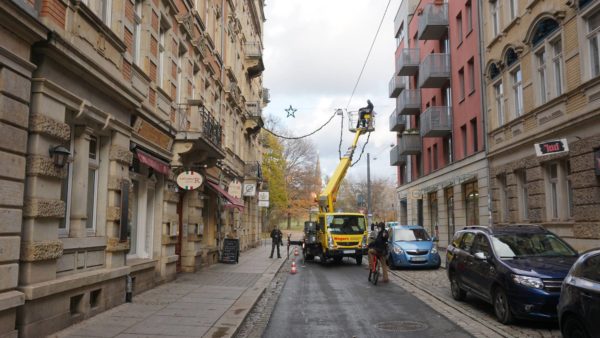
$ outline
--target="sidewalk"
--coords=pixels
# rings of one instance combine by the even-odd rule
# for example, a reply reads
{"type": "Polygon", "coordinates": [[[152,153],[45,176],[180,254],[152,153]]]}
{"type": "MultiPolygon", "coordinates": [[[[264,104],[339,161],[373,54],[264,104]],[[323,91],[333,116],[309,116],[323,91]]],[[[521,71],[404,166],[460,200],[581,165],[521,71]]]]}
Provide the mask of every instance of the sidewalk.
{"type": "Polygon", "coordinates": [[[241,253],[238,264],[217,264],[197,272],[179,274],[176,280],[159,286],[135,297],[132,303],[127,303],[114,308],[50,336],[59,338],[68,337],[116,337],[123,338],[146,337],[231,337],[236,332],[246,316],[285,261],[285,257],[282,252],[282,259],[269,259],[270,243],[241,253]]]}

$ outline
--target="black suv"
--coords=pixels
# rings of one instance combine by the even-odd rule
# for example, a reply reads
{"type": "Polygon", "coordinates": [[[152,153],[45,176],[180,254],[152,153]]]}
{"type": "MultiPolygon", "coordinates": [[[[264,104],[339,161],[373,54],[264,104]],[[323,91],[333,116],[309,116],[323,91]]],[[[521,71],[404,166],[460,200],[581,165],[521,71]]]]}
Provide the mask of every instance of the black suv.
{"type": "Polygon", "coordinates": [[[453,298],[457,300],[463,300],[468,292],[492,304],[498,321],[505,324],[511,322],[513,318],[542,319],[557,320],[557,306],[560,294],[561,284],[578,255],[574,249],[556,235],[540,226],[534,225],[511,225],[498,227],[469,226],[457,232],[447,250],[447,271],[453,298]]]}

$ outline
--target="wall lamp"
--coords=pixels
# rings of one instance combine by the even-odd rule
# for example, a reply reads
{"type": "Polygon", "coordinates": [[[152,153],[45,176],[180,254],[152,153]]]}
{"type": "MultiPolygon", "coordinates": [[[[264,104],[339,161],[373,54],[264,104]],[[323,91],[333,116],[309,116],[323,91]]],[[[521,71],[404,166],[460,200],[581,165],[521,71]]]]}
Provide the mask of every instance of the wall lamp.
{"type": "Polygon", "coordinates": [[[58,146],[52,147],[49,149],[49,153],[56,167],[63,168],[66,164],[68,162],[68,158],[71,154],[69,150],[63,146],[59,145],[58,146]]]}

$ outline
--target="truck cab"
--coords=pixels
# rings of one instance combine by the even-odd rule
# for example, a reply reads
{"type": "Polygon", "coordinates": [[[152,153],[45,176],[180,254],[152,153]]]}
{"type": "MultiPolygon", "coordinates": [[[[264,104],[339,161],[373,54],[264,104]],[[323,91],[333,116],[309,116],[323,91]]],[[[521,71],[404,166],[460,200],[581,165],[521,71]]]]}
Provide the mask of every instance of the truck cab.
{"type": "Polygon", "coordinates": [[[366,224],[367,224],[365,216],[359,213],[323,213],[318,216],[317,230],[318,240],[320,244],[319,252],[314,254],[319,256],[321,261],[324,262],[330,258],[340,262],[344,257],[353,257],[358,265],[362,264],[362,258],[367,250],[367,238],[368,234],[366,224]]]}

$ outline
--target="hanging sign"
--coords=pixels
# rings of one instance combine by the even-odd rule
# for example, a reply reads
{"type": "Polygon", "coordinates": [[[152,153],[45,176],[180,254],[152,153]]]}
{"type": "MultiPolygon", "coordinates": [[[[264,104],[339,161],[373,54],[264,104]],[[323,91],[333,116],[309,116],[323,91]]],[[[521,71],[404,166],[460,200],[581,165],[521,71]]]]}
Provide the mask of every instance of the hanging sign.
{"type": "Polygon", "coordinates": [[[256,194],[256,184],[254,183],[245,183],[244,186],[243,191],[243,195],[249,197],[254,197],[256,194]]]}
{"type": "Polygon", "coordinates": [[[560,139],[558,140],[554,140],[541,143],[536,143],[535,146],[536,155],[541,156],[567,152],[569,151],[568,145],[566,139],[560,139]]]}
{"type": "Polygon", "coordinates": [[[242,195],[242,185],[239,181],[235,180],[231,182],[228,187],[228,193],[232,196],[239,199],[242,195]]]}
{"type": "Polygon", "coordinates": [[[184,171],[178,175],[176,181],[179,187],[185,190],[193,190],[198,188],[203,182],[203,177],[199,173],[192,171],[184,171]]]}

